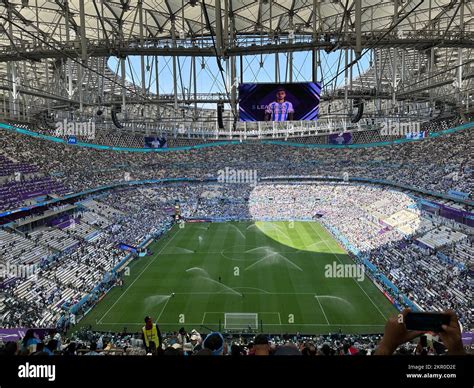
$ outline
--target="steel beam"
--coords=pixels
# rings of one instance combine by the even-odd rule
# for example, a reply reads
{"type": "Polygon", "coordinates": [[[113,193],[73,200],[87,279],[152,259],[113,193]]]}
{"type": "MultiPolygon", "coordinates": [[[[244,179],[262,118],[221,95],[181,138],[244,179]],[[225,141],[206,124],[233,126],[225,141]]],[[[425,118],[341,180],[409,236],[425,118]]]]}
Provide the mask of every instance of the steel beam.
{"type": "MultiPolygon", "coordinates": [[[[98,57],[139,55],[148,56],[156,55],[161,56],[203,56],[210,57],[215,56],[215,52],[208,39],[200,40],[194,42],[182,41],[179,46],[174,46],[170,40],[146,41],[142,48],[137,40],[129,41],[125,40],[108,44],[108,40],[89,41],[85,47],[88,57],[98,57]]],[[[222,55],[250,55],[309,51],[313,49],[320,49],[330,51],[339,48],[353,48],[357,45],[352,33],[348,36],[334,36],[337,44],[325,41],[323,35],[316,41],[312,41],[311,34],[296,36],[292,43],[285,39],[280,43],[271,43],[269,38],[267,45],[252,44],[252,40],[237,40],[236,45],[223,51],[222,55]]],[[[441,36],[431,37],[415,36],[407,38],[389,37],[377,41],[377,36],[362,36],[361,47],[386,48],[396,47],[408,49],[425,50],[432,47],[443,48],[469,48],[474,49],[474,32],[465,32],[462,37],[440,40],[441,36]]],[[[80,59],[81,55],[73,46],[72,42],[68,44],[53,44],[49,46],[41,45],[19,52],[12,46],[6,46],[0,47],[0,62],[6,62],[27,60],[38,61],[49,58],[55,59],[68,57],[80,59]]]]}

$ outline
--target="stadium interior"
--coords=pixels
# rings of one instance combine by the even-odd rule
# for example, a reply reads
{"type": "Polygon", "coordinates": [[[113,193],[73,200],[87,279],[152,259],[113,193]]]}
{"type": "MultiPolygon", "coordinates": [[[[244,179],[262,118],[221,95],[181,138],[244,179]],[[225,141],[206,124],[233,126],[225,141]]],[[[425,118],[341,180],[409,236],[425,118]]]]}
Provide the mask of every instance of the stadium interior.
{"type": "Polygon", "coordinates": [[[269,355],[437,355],[474,353],[473,285],[474,281],[474,3],[469,0],[191,0],[3,0],[0,9],[0,355],[269,355]],[[393,316],[426,312],[450,317],[448,327],[407,336],[388,347],[393,316]]]}

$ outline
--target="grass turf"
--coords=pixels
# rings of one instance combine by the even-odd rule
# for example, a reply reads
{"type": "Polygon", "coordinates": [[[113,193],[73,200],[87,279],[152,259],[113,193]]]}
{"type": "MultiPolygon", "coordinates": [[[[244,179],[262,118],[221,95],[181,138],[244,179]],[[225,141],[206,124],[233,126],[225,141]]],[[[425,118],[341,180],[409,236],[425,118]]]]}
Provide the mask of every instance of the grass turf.
{"type": "Polygon", "coordinates": [[[258,313],[259,329],[269,333],[305,333],[309,334],[334,333],[340,329],[345,333],[371,333],[382,332],[386,319],[397,311],[367,277],[361,283],[353,278],[325,278],[325,266],[334,262],[348,264],[354,263],[324,227],[315,222],[228,222],[224,223],[186,223],[183,229],[176,226],[162,238],[150,245],[153,255],[137,259],[132,263],[123,288],[115,287],[76,327],[90,326],[99,331],[122,331],[125,326],[130,333],[143,327],[143,318],[148,315],[158,322],[163,331],[174,331],[183,326],[188,330],[224,330],[224,313],[258,313]]]}

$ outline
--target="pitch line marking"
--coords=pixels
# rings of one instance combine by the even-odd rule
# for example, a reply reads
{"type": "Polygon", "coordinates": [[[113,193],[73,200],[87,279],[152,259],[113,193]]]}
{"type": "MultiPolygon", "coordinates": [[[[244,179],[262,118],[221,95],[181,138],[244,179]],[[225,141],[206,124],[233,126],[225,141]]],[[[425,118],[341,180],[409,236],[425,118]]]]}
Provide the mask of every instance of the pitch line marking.
{"type": "Polygon", "coordinates": [[[254,287],[246,287],[243,286],[239,287],[234,287],[235,290],[240,289],[250,289],[262,291],[259,293],[247,293],[250,294],[262,294],[260,293],[269,294],[273,294],[270,292],[266,291],[266,290],[254,287]]]}
{"type": "MultiPolygon", "coordinates": [[[[231,313],[233,312],[225,311],[205,311],[204,314],[222,314],[231,313]]],[[[279,312],[257,312],[257,314],[264,313],[269,313],[276,314],[279,312]]],[[[254,314],[252,313],[247,313],[239,312],[237,313],[248,314],[254,314]]]]}
{"type": "MultiPolygon", "coordinates": [[[[377,325],[367,324],[340,324],[335,323],[331,324],[299,324],[296,326],[306,326],[329,327],[336,327],[334,326],[341,327],[385,327],[385,325],[375,324],[377,325]]],[[[98,325],[123,325],[121,326],[128,325],[143,326],[143,322],[137,323],[117,323],[112,322],[108,323],[98,323],[98,325]]],[[[157,323],[161,326],[176,326],[180,324],[173,322],[171,323],[157,323]]],[[[273,324],[267,323],[266,326],[289,326],[293,324],[273,324]]],[[[202,321],[201,323],[194,322],[196,323],[186,323],[186,325],[197,326],[202,325],[202,321]]],[[[216,323],[206,323],[212,325],[218,325],[217,321],[216,323]]]]}
{"type": "Polygon", "coordinates": [[[171,299],[172,298],[168,298],[158,317],[156,321],[155,322],[156,324],[163,313],[166,308],[167,305],[171,299]]]}
{"type": "Polygon", "coordinates": [[[133,285],[142,275],[148,268],[151,264],[155,262],[158,257],[161,253],[180,231],[179,227],[178,230],[166,243],[160,250],[153,259],[147,265],[142,271],[126,289],[117,299],[114,303],[99,320],[99,325],[103,319],[112,309],[128,291],[133,285]]]}
{"type": "Polygon", "coordinates": [[[245,271],[251,268],[261,262],[267,259],[268,257],[276,255],[273,253],[271,253],[267,255],[250,265],[243,270],[245,271]]]}
{"type": "MultiPolygon", "coordinates": [[[[296,293],[276,292],[269,292],[262,289],[260,290],[263,292],[247,292],[244,294],[249,295],[260,295],[264,294],[271,295],[310,295],[314,296],[315,292],[296,293]]],[[[177,295],[213,295],[217,293],[215,292],[184,292],[180,293],[178,292],[174,294],[177,295]]],[[[255,289],[259,290],[258,288],[248,287],[234,287],[235,290],[244,288],[251,289],[255,289]]]]}
{"type": "MultiPolygon", "coordinates": [[[[373,304],[384,319],[385,320],[387,320],[387,318],[382,312],[378,306],[373,300],[361,286],[354,278],[352,278],[354,281],[358,286],[364,293],[371,302],[373,304]]],[[[326,247],[329,249],[329,253],[336,257],[336,258],[340,263],[344,265],[337,255],[335,254],[327,243],[325,243],[326,247]]],[[[321,237],[318,231],[313,228],[312,223],[311,225],[312,229],[318,234],[318,237],[321,237]]]]}
{"type": "MultiPolygon", "coordinates": [[[[224,253],[239,254],[249,254],[248,250],[244,251],[230,251],[232,250],[228,248],[217,251],[200,251],[196,253],[205,254],[220,254],[224,253]]],[[[308,245],[307,246],[300,249],[301,248],[294,248],[298,250],[287,250],[289,251],[283,250],[279,250],[275,252],[279,253],[284,253],[289,254],[291,253],[296,254],[302,252],[308,252],[310,253],[314,251],[305,251],[304,249],[307,247],[328,241],[333,241],[331,240],[323,240],[325,241],[320,241],[317,243],[312,244],[308,245]]],[[[178,255],[183,255],[183,253],[163,253],[163,255],[169,256],[178,255]]],[[[251,249],[258,248],[264,248],[262,247],[255,247],[251,248],[251,246],[248,247],[251,249]]],[[[229,258],[229,260],[241,260],[243,259],[239,259],[229,258]]],[[[183,248],[186,249],[188,248],[183,248]]]]}
{"type": "Polygon", "coordinates": [[[326,315],[324,308],[323,308],[318,296],[319,295],[315,295],[315,297],[320,307],[323,314],[328,325],[330,325],[330,323],[326,315]]]}

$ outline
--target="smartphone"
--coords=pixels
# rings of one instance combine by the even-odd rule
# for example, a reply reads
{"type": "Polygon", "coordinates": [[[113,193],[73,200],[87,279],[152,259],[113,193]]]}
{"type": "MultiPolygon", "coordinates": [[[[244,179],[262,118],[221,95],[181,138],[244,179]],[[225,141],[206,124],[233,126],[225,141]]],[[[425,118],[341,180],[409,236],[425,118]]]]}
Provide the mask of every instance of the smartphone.
{"type": "Polygon", "coordinates": [[[446,314],[442,313],[430,312],[410,312],[406,314],[404,321],[407,330],[426,331],[440,332],[443,331],[442,325],[448,325],[450,321],[450,316],[446,314]]]}
{"type": "Polygon", "coordinates": [[[422,335],[421,337],[420,335],[420,343],[423,348],[426,348],[428,346],[427,339],[426,335],[422,335]]]}

